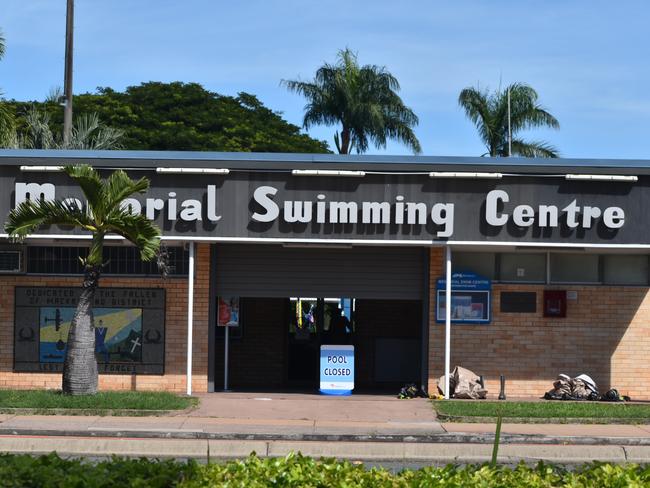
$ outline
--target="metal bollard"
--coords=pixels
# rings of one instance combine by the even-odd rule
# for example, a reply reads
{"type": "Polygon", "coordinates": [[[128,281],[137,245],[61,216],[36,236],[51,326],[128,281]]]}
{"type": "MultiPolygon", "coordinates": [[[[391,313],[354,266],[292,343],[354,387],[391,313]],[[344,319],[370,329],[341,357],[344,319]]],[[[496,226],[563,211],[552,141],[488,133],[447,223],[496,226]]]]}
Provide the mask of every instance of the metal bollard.
{"type": "Polygon", "coordinates": [[[500,393],[498,397],[499,400],[504,400],[506,399],[505,388],[505,377],[504,375],[500,375],[500,393]]]}

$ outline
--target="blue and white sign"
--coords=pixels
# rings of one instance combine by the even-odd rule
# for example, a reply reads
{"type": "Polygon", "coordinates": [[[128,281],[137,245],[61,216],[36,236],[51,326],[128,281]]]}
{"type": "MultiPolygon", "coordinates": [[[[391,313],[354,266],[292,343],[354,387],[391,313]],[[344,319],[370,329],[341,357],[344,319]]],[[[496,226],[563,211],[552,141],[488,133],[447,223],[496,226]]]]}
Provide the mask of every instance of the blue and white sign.
{"type": "MultiPolygon", "coordinates": [[[[474,273],[468,272],[457,272],[452,274],[451,287],[451,323],[482,324],[489,324],[491,316],[491,281],[474,273]]],[[[440,323],[445,321],[446,304],[445,297],[446,280],[440,277],[437,281],[437,310],[436,321],[440,323]]]]}
{"type": "Polygon", "coordinates": [[[350,395],[354,387],[354,346],[350,345],[321,345],[320,354],[320,392],[324,394],[333,395],[350,395]]]}

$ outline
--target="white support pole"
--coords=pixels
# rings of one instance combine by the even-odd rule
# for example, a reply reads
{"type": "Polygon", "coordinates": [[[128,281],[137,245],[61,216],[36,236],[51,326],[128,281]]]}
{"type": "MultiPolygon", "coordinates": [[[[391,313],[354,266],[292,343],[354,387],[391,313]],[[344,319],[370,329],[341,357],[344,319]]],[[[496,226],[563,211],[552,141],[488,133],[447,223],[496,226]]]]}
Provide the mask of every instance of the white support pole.
{"type": "Polygon", "coordinates": [[[447,245],[446,248],[446,262],[445,285],[445,393],[445,399],[450,399],[450,353],[451,343],[450,339],[451,333],[451,288],[452,266],[452,253],[451,246],[447,245]]]}
{"type": "Polygon", "coordinates": [[[187,395],[192,395],[192,359],[193,337],[193,312],[194,290],[194,272],[195,246],[194,242],[189,242],[189,261],[188,284],[187,329],[187,370],[186,374],[187,388],[187,395]]]}
{"type": "Polygon", "coordinates": [[[227,324],[224,329],[224,335],[225,333],[224,340],[224,391],[227,392],[229,391],[228,386],[229,370],[228,365],[229,367],[229,328],[230,328],[227,324]]]}

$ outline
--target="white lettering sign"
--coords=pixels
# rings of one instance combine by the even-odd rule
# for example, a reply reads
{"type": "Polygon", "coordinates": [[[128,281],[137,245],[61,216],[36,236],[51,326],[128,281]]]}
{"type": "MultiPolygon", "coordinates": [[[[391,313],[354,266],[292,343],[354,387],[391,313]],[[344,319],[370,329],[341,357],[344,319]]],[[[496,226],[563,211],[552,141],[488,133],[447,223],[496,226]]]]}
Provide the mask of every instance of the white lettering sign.
{"type": "Polygon", "coordinates": [[[508,212],[505,204],[509,203],[510,199],[509,195],[504,190],[491,190],[486,197],[485,214],[486,222],[493,226],[505,226],[511,218],[513,223],[520,227],[528,227],[536,224],[541,228],[547,227],[552,228],[559,227],[561,217],[568,228],[573,228],[581,227],[587,229],[592,228],[596,220],[602,216],[602,222],[607,228],[614,229],[622,228],[625,221],[625,211],[619,207],[608,207],[603,211],[599,207],[589,206],[580,206],[576,199],[560,210],[556,205],[539,205],[536,209],[529,205],[522,204],[515,206],[512,210],[512,217],[508,212]]]}
{"type": "MultiPolygon", "coordinates": [[[[253,193],[253,201],[257,206],[251,215],[252,221],[268,223],[280,220],[290,224],[314,223],[319,224],[374,225],[380,226],[393,225],[421,226],[429,224],[437,237],[448,238],[453,236],[454,226],[455,204],[448,202],[427,202],[407,201],[404,195],[396,195],[393,201],[353,201],[329,200],[326,193],[315,194],[313,200],[288,200],[277,202],[278,188],[264,185],[256,188],[253,193]]],[[[540,204],[535,206],[523,203],[516,205],[512,204],[510,196],[505,190],[496,189],[486,193],[484,219],[489,226],[502,227],[510,223],[519,227],[556,228],[563,225],[571,229],[591,229],[599,223],[609,229],[620,229],[625,223],[625,212],[622,208],[614,206],[602,209],[592,205],[582,205],[576,198],[563,207],[551,204],[540,204]]],[[[206,185],[203,198],[179,200],[175,191],[168,192],[166,198],[124,199],[120,206],[134,214],[144,214],[149,220],[154,220],[162,214],[167,221],[199,222],[205,220],[212,222],[219,222],[223,217],[217,213],[217,185],[206,185]]],[[[15,183],[15,206],[29,200],[40,200],[53,201],[56,197],[55,185],[48,183],[15,183]]],[[[85,203],[75,198],[64,197],[64,202],[82,208],[85,203]]]]}
{"type": "Polygon", "coordinates": [[[393,205],[386,201],[328,201],[326,194],[317,194],[315,202],[307,200],[287,200],[277,204],[273,198],[278,192],[277,188],[269,186],[260,186],[253,192],[253,199],[261,208],[252,214],[252,220],[259,222],[271,222],[280,218],[288,223],[349,224],[380,225],[403,224],[406,215],[406,225],[426,225],[428,216],[437,229],[436,233],[437,237],[449,237],[453,235],[454,221],[454,203],[434,203],[429,213],[427,204],[423,202],[404,202],[404,196],[398,194],[393,205]],[[316,209],[315,216],[313,210],[314,205],[316,209]]]}

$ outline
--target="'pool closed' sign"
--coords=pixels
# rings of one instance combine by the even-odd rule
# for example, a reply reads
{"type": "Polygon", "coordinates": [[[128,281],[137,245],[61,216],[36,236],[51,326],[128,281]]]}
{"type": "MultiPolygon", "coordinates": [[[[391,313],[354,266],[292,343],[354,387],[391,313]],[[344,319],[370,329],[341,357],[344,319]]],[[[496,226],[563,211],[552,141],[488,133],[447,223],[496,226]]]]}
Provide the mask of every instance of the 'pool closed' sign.
{"type": "Polygon", "coordinates": [[[320,389],[321,393],[333,395],[350,395],[354,387],[354,346],[350,345],[322,345],[320,351],[320,389]]]}

